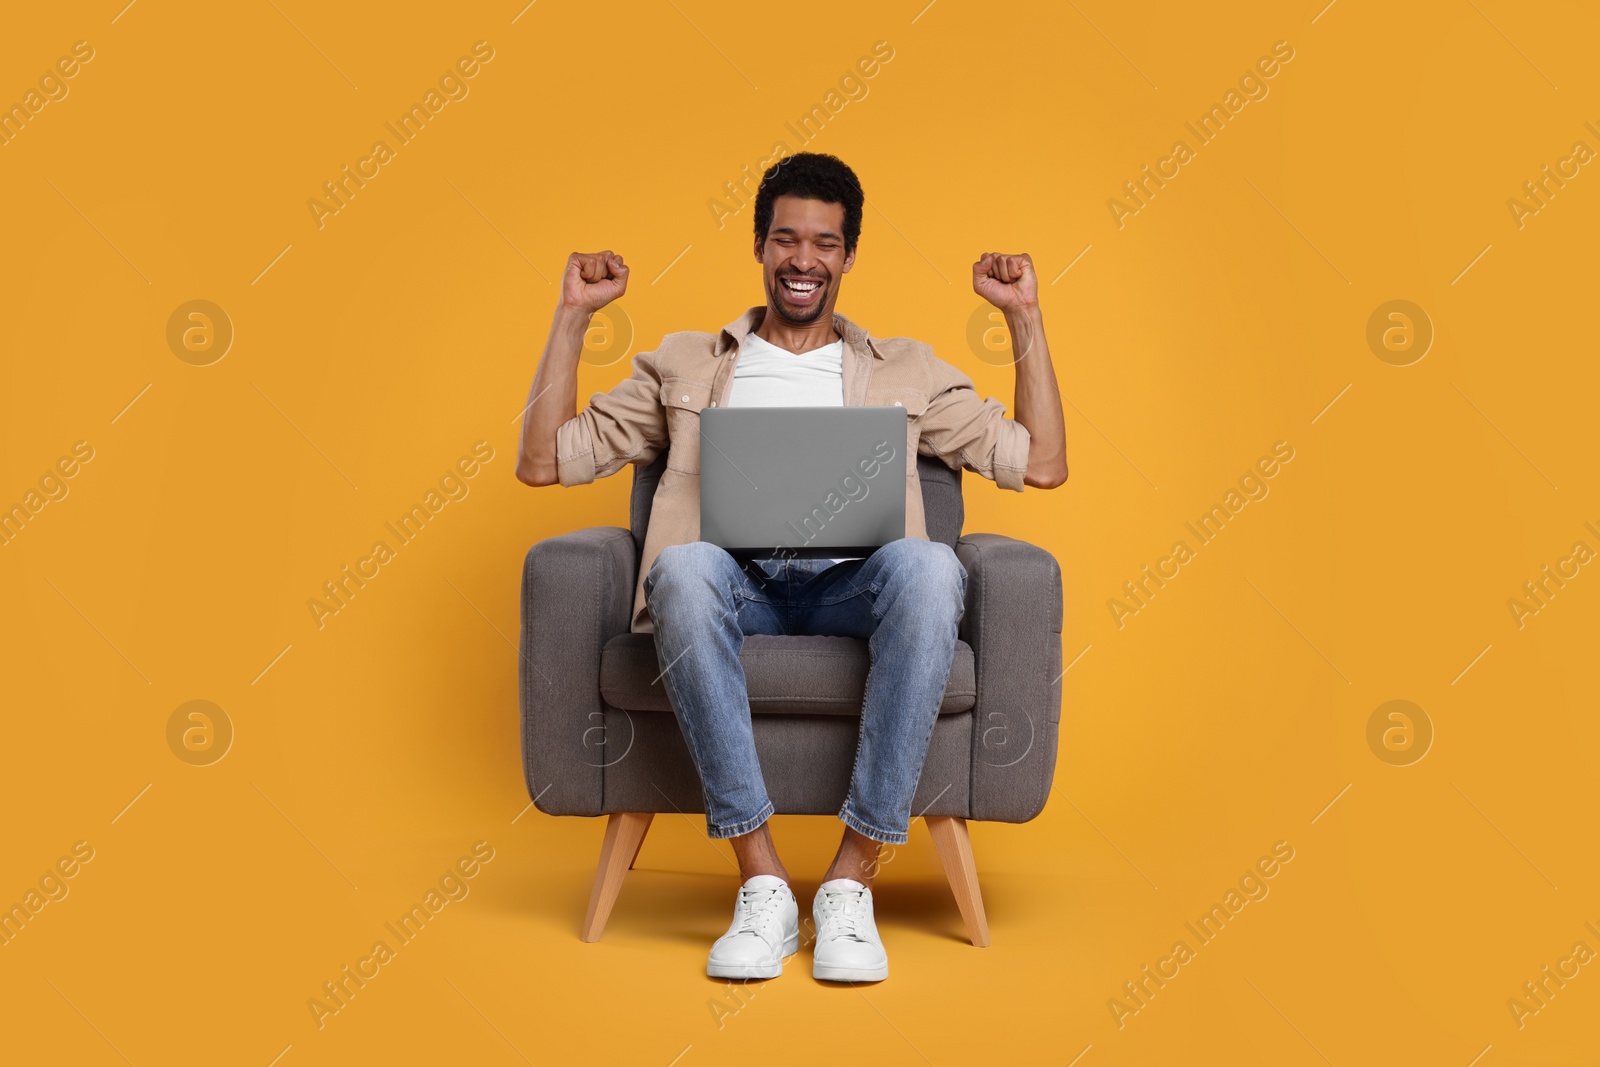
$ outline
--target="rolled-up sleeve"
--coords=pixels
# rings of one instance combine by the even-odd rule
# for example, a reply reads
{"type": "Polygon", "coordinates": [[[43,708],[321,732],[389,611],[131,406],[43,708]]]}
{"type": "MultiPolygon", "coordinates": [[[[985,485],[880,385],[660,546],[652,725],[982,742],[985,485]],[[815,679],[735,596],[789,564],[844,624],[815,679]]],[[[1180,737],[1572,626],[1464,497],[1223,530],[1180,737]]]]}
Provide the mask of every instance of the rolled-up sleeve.
{"type": "Polygon", "coordinates": [[[556,429],[556,458],[559,481],[564,486],[582,485],[613,474],[629,463],[652,461],[667,444],[667,425],[660,399],[661,378],[652,352],[638,354],[632,361],[633,374],[605,393],[592,394],[588,406],[556,429]]]}
{"type": "Polygon", "coordinates": [[[919,452],[938,456],[951,466],[958,465],[994,481],[1000,488],[1023,491],[1031,438],[1025,426],[1005,416],[1006,407],[998,400],[978,397],[972,380],[954,366],[934,356],[930,348],[926,355],[929,385],[929,403],[921,418],[919,452]]]}

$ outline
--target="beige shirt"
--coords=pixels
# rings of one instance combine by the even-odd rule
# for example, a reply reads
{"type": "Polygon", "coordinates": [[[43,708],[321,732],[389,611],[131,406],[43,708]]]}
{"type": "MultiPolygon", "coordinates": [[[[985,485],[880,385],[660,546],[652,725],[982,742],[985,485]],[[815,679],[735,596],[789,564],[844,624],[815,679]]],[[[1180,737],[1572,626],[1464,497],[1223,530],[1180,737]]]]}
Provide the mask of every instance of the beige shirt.
{"type": "MultiPolygon", "coordinates": [[[[593,394],[587,407],[557,429],[557,467],[562,486],[581,485],[614,473],[629,463],[649,464],[666,449],[668,460],[654,494],[635,590],[633,632],[654,632],[644,601],[643,580],[662,548],[699,539],[699,413],[703,407],[726,406],[736,364],[748,333],[762,323],[765,306],[751,308],[716,334],[696,331],[667,334],[657,349],[633,357],[633,374],[606,393],[593,394]]],[[[836,311],[833,326],[844,342],[842,373],[844,402],[847,406],[903,406],[907,411],[905,536],[928,540],[915,456],[928,455],[989,478],[1003,488],[1022,491],[1031,438],[1025,426],[1005,417],[1005,406],[993,398],[979,398],[969,376],[936,356],[929,344],[908,338],[875,338],[836,311]]]]}

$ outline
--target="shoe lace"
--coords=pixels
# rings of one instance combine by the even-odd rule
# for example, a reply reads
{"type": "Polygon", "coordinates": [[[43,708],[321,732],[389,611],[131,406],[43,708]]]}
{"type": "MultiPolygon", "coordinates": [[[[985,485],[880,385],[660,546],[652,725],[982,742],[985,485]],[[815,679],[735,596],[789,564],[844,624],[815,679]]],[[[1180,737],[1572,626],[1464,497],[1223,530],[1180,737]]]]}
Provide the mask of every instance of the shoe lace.
{"type": "Polygon", "coordinates": [[[833,940],[846,939],[866,944],[868,940],[861,932],[866,913],[864,904],[865,890],[828,891],[823,898],[824,928],[818,940],[833,940]]]}
{"type": "Polygon", "coordinates": [[[751,933],[764,937],[778,919],[780,900],[779,891],[776,887],[770,888],[740,887],[740,902],[742,919],[733,934],[751,933]]]}

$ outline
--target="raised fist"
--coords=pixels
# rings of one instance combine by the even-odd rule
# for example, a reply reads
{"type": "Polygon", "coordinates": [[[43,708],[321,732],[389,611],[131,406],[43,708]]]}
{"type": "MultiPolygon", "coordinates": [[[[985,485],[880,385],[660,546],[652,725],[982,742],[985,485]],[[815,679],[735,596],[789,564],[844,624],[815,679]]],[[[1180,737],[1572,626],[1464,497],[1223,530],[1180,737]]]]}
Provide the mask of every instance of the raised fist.
{"type": "Polygon", "coordinates": [[[973,284],[975,292],[1001,311],[1026,308],[1037,303],[1038,291],[1037,280],[1029,254],[1000,254],[991,252],[983,255],[973,268],[973,284]]]}
{"type": "Polygon", "coordinates": [[[561,301],[562,305],[593,313],[622,296],[625,292],[629,269],[624,263],[622,257],[608,250],[595,253],[573,253],[569,256],[563,281],[561,301]]]}

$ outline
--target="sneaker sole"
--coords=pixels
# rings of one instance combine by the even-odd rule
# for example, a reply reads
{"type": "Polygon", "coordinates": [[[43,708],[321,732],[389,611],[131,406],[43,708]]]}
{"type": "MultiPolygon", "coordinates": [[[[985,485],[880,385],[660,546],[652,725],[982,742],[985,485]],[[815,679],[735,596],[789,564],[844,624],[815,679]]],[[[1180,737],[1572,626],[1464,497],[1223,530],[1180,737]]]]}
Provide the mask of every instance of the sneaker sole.
{"type": "Polygon", "coordinates": [[[831,981],[861,982],[886,980],[888,976],[888,966],[886,962],[881,967],[859,968],[818,964],[814,962],[813,977],[818,980],[831,981]]]}
{"type": "Polygon", "coordinates": [[[797,931],[785,941],[782,957],[777,960],[755,964],[742,964],[720,963],[708,959],[707,974],[711,977],[737,979],[769,979],[779,977],[782,972],[784,960],[796,954],[799,947],[799,936],[797,931]]]}

